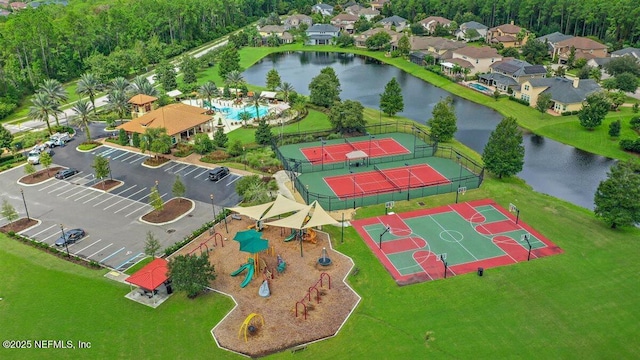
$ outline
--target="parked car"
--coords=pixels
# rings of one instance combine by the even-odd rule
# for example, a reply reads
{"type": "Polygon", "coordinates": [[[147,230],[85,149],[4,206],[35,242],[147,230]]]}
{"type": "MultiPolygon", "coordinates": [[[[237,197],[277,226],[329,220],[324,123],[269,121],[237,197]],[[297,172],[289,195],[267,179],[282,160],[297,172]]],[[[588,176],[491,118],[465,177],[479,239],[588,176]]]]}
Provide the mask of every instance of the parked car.
{"type": "Polygon", "coordinates": [[[74,175],[78,173],[79,172],[77,169],[73,168],[67,168],[69,169],[60,170],[55,174],[55,178],[58,179],[65,179],[74,175]]]}
{"type": "Polygon", "coordinates": [[[217,181],[223,178],[229,174],[230,172],[228,168],[226,167],[217,167],[210,171],[208,176],[209,180],[213,181],[217,181]]]}
{"type": "Polygon", "coordinates": [[[36,150],[31,150],[27,155],[27,162],[31,164],[36,165],[40,163],[40,152],[36,150]]]}
{"type": "Polygon", "coordinates": [[[83,229],[77,228],[76,229],[72,229],[65,232],[63,237],[61,236],[55,243],[56,246],[63,246],[66,244],[72,244],[76,242],[85,236],[85,232],[83,229]]]}

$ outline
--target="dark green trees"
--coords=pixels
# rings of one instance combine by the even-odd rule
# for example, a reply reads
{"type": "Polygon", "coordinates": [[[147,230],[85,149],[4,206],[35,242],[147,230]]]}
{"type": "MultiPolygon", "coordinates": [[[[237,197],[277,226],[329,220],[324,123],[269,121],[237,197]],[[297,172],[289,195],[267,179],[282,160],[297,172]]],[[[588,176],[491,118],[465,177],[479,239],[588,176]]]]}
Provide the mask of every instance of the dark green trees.
{"type": "Polygon", "coordinates": [[[491,134],[488,142],[484,149],[482,156],[483,161],[487,170],[500,178],[514,175],[521,171],[524,163],[524,157],[525,151],[523,143],[523,136],[521,131],[518,127],[516,119],[511,117],[507,117],[502,120],[491,134]]]}
{"type": "Polygon", "coordinates": [[[384,93],[380,95],[380,107],[383,112],[389,116],[392,116],[399,112],[404,111],[404,106],[402,92],[400,86],[395,77],[386,84],[384,93]]]}
{"type": "Polygon", "coordinates": [[[640,223],[640,165],[631,161],[617,163],[611,168],[608,174],[608,178],[600,183],[594,197],[595,208],[594,212],[596,216],[602,219],[612,228],[616,228],[620,226],[631,226],[636,223],[640,223]]]}
{"type": "Polygon", "coordinates": [[[431,135],[438,139],[438,141],[450,141],[457,130],[457,118],[452,103],[453,99],[451,97],[447,97],[436,104],[432,112],[432,118],[427,121],[427,123],[431,128],[431,135]]]}

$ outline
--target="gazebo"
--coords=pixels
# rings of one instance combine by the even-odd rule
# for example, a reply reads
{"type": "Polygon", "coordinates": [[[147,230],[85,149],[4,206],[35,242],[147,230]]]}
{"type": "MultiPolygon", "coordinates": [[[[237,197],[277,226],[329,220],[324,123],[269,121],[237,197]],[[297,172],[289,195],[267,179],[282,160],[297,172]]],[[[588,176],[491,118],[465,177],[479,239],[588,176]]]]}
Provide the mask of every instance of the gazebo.
{"type": "Polygon", "coordinates": [[[156,304],[156,296],[158,292],[158,288],[164,284],[166,289],[166,294],[169,295],[173,292],[168,276],[168,263],[166,259],[161,258],[157,258],[124,280],[131,285],[136,286],[144,291],[139,294],[154,300],[153,303],[156,304]]]}

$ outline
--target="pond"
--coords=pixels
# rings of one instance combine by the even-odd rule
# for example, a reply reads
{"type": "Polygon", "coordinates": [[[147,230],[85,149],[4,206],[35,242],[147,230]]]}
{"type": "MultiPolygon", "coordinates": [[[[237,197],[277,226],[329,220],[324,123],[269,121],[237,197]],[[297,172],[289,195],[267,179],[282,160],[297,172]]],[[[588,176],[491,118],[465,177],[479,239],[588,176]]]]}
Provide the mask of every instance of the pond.
{"type": "MultiPolygon", "coordinates": [[[[360,101],[365,107],[378,109],[380,96],[387,82],[395,76],[402,89],[405,110],[398,114],[424,124],[430,117],[434,105],[451,94],[392,66],[381,63],[377,60],[352,54],[317,52],[290,52],[269,55],[243,73],[244,78],[248,83],[262,85],[266,84],[266,75],[269,70],[276,69],[279,73],[283,82],[290,82],[296,91],[302,94],[309,95],[308,86],[312,78],[318,75],[323,67],[329,66],[333,68],[341,83],[341,98],[360,101]]],[[[573,147],[555,141],[527,133],[524,138],[525,152],[525,161],[523,169],[518,175],[537,191],[557,197],[586,208],[593,209],[593,198],[599,182],[606,178],[606,173],[615,161],[607,158],[578,150],[573,147]]],[[[490,134],[502,118],[498,112],[454,95],[453,102],[456,111],[458,131],[455,135],[456,139],[481,154],[490,134]]]]}

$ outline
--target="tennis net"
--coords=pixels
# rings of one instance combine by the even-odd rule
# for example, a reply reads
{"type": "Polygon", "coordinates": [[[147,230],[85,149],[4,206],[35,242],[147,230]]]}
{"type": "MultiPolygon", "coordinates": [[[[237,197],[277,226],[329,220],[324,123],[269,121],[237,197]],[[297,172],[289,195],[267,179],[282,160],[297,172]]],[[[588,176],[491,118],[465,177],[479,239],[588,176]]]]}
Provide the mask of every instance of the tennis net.
{"type": "Polygon", "coordinates": [[[399,190],[402,190],[402,187],[401,187],[396,183],[388,176],[378,167],[374,164],[374,169],[380,173],[386,180],[399,190]]]}
{"type": "Polygon", "coordinates": [[[350,142],[350,141],[345,138],[344,139],[346,144],[348,144],[353,150],[357,150],[357,149],[354,145],[354,144],[350,142]]]}

